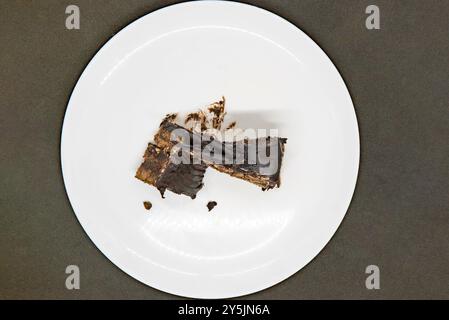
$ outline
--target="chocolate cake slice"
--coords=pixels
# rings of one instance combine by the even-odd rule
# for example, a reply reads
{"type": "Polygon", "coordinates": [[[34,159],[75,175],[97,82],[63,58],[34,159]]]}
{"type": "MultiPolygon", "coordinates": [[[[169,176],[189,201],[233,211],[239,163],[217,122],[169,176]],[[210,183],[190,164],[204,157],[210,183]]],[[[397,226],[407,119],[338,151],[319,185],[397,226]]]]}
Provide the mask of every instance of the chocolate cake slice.
{"type": "Polygon", "coordinates": [[[280,186],[280,173],[285,144],[288,139],[275,137],[267,137],[229,142],[223,142],[208,134],[201,132],[193,132],[179,125],[167,117],[161,124],[159,129],[154,138],[157,145],[167,150],[171,150],[173,156],[180,153],[186,159],[186,154],[190,154],[192,161],[202,166],[206,165],[237,178],[250,182],[259,186],[264,190],[280,186]]]}
{"type": "Polygon", "coordinates": [[[144,155],[144,160],[137,171],[135,177],[146,183],[155,186],[160,192],[164,199],[164,194],[167,189],[175,193],[186,195],[194,199],[197,193],[203,186],[202,180],[207,167],[203,164],[174,164],[170,157],[170,149],[159,148],[156,144],[149,143],[144,155]]]}

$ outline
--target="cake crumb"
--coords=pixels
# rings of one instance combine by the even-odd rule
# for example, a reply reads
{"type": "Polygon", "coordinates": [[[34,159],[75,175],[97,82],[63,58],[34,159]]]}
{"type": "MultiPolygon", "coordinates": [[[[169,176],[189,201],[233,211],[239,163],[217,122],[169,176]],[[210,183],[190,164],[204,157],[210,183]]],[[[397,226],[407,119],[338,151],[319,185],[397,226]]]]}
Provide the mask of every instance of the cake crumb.
{"type": "Polygon", "coordinates": [[[149,201],[144,201],[143,203],[144,207],[146,210],[150,210],[152,207],[152,203],[149,201]]]}
{"type": "Polygon", "coordinates": [[[207,205],[208,210],[211,211],[217,204],[217,202],[215,201],[209,201],[207,205]]]}
{"type": "Polygon", "coordinates": [[[229,130],[235,128],[236,124],[236,121],[231,122],[227,127],[226,130],[229,130]]]}

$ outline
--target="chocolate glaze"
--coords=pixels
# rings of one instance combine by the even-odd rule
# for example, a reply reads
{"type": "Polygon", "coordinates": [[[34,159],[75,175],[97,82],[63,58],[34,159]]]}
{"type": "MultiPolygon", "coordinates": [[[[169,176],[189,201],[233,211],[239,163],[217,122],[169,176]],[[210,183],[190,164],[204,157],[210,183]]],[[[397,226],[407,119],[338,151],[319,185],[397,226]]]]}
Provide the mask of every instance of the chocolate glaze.
{"type": "Polygon", "coordinates": [[[217,204],[217,202],[215,201],[209,201],[207,205],[207,206],[209,213],[217,204]]]}
{"type": "Polygon", "coordinates": [[[230,142],[222,142],[207,134],[193,132],[169,120],[164,120],[161,124],[159,130],[155,136],[156,144],[170,149],[175,145],[185,150],[193,157],[205,164],[219,171],[255,184],[266,190],[280,186],[280,172],[284,150],[284,146],[287,140],[286,138],[271,137],[267,137],[255,139],[248,139],[230,142]],[[270,148],[275,148],[277,152],[277,166],[275,170],[267,173],[271,162],[263,163],[261,156],[262,152],[268,155],[270,148]],[[178,134],[181,132],[183,137],[187,137],[184,141],[180,142],[177,138],[171,141],[171,135],[176,129],[178,134]],[[250,163],[249,158],[249,148],[256,148],[256,156],[255,163],[250,163]],[[266,150],[259,150],[259,143],[265,142],[266,150]],[[212,152],[203,152],[207,146],[212,152]],[[245,159],[239,163],[237,159],[245,159]],[[193,141],[198,141],[196,146],[193,141]]]}

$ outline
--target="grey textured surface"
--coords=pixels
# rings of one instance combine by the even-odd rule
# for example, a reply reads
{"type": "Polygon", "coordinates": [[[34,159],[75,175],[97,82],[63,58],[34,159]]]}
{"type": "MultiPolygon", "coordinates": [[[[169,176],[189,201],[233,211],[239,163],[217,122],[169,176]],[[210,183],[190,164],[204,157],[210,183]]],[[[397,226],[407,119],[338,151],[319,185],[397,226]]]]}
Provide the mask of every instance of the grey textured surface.
{"type": "MultiPolygon", "coordinates": [[[[361,163],[358,183],[352,204],[340,228],[326,248],[305,268],[287,280],[267,290],[245,297],[257,299],[377,298],[449,298],[449,19],[449,1],[406,1],[308,0],[300,1],[255,0],[247,2],[277,13],[302,29],[323,48],[339,69],[350,90],[358,116],[361,138],[361,163]],[[381,9],[381,31],[368,31],[364,25],[366,5],[375,3],[381,9]],[[375,264],[381,268],[381,289],[368,291],[365,287],[365,266],[375,264]]],[[[59,154],[60,134],[65,109],[71,91],[83,69],[101,45],[128,23],[147,13],[177,1],[87,1],[22,1],[0,1],[0,190],[0,298],[69,298],[132,298],[159,299],[175,297],[141,284],[121,271],[106,259],[89,239],[77,221],[66,196],[60,170],[59,154]],[[73,32],[65,28],[65,6],[76,2],[81,10],[81,29],[73,32]],[[65,290],[65,266],[75,264],[81,268],[81,290],[65,290]]]]}

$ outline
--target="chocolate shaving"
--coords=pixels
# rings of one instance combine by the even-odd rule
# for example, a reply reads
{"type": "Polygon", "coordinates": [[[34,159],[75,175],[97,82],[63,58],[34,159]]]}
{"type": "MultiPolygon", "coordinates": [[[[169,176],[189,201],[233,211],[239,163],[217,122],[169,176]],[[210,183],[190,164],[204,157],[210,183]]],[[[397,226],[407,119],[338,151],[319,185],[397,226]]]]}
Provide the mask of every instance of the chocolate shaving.
{"type": "Polygon", "coordinates": [[[200,121],[200,117],[199,112],[195,112],[197,113],[191,113],[187,115],[185,120],[184,123],[186,124],[190,122],[191,121],[200,121]]]}
{"type": "Polygon", "coordinates": [[[200,111],[193,113],[188,114],[184,122],[186,125],[190,123],[192,123],[193,124],[189,127],[197,131],[204,131],[208,129],[207,118],[204,112],[200,110],[200,111]]]}
{"type": "Polygon", "coordinates": [[[168,114],[164,117],[163,122],[165,121],[169,121],[172,122],[176,119],[178,114],[176,113],[170,113],[172,114],[168,114]]]}
{"type": "Polygon", "coordinates": [[[221,125],[224,119],[225,114],[225,99],[226,98],[222,97],[222,100],[212,104],[212,105],[208,107],[208,111],[213,114],[212,123],[212,128],[217,130],[221,129],[221,125]]]}

